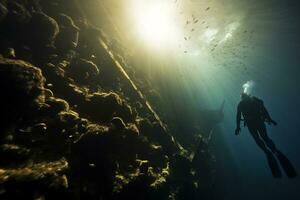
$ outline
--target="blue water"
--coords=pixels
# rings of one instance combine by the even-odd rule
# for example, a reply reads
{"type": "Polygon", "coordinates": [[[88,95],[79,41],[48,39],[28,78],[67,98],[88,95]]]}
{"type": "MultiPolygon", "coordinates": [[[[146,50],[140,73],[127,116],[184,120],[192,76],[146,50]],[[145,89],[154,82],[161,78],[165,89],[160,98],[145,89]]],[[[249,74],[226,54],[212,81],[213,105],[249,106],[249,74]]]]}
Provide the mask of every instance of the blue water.
{"type": "MultiPolygon", "coordinates": [[[[174,82],[178,91],[185,90],[181,95],[187,95],[185,102],[186,107],[191,107],[195,109],[199,107],[218,108],[222,101],[226,100],[224,121],[220,126],[221,130],[213,135],[219,142],[217,148],[217,162],[222,165],[222,169],[224,173],[223,188],[224,199],[286,199],[295,200],[300,198],[300,178],[289,179],[285,176],[281,179],[274,179],[269,168],[265,155],[257,146],[245,127],[240,136],[234,136],[236,107],[239,101],[239,96],[243,84],[249,80],[253,80],[256,84],[251,94],[264,100],[265,104],[274,120],[278,121],[278,126],[268,126],[268,132],[278,148],[290,159],[298,172],[300,171],[300,131],[300,86],[299,82],[300,68],[300,28],[300,19],[296,11],[300,7],[298,3],[273,1],[262,3],[259,13],[253,13],[245,22],[244,27],[260,27],[256,31],[255,50],[250,52],[248,57],[243,60],[247,65],[248,74],[240,70],[239,66],[234,62],[232,68],[213,66],[214,61],[208,61],[198,68],[192,66],[204,61],[194,61],[195,58],[187,58],[179,64],[178,70],[183,74],[183,83],[174,82]]],[[[237,59],[227,57],[224,59],[237,59]]],[[[181,98],[175,95],[174,98],[181,98]]]]}
{"type": "MultiPolygon", "coordinates": [[[[222,178],[215,191],[221,192],[220,199],[250,199],[270,199],[275,200],[283,199],[296,200],[300,199],[300,178],[289,179],[285,176],[281,179],[274,179],[267,164],[266,157],[256,144],[245,127],[239,136],[234,136],[236,107],[238,103],[243,84],[250,80],[256,82],[251,94],[262,99],[274,120],[278,122],[278,126],[268,126],[268,133],[278,147],[291,161],[299,174],[300,170],[300,112],[300,25],[300,1],[292,0],[283,1],[279,0],[234,0],[216,1],[178,1],[190,3],[189,11],[197,14],[197,9],[201,14],[201,3],[212,4],[211,9],[212,14],[206,20],[217,18],[218,14],[224,12],[224,22],[218,22],[220,28],[227,21],[238,19],[238,29],[234,32],[228,45],[220,45],[212,52],[210,46],[195,39],[191,41],[193,47],[186,53],[174,49],[169,52],[162,52],[151,49],[142,50],[144,47],[136,37],[130,35],[132,31],[129,25],[122,21],[124,16],[119,13],[121,4],[118,8],[118,13],[108,19],[113,22],[115,29],[122,33],[119,39],[129,50],[131,54],[130,64],[139,72],[143,71],[148,82],[159,94],[161,109],[177,121],[178,129],[183,130],[182,134],[189,134],[187,122],[196,117],[199,109],[217,109],[225,99],[224,119],[213,134],[213,145],[222,178]],[[213,13],[215,7],[220,10],[213,13]],[[196,50],[200,50],[200,54],[195,54],[196,50]]],[[[104,4],[112,13],[118,1],[111,5],[106,0],[104,4]]],[[[102,24],[104,28],[112,25],[102,24]]],[[[103,21],[107,20],[103,17],[103,21]]]]}
{"type": "MultiPolygon", "coordinates": [[[[289,179],[285,177],[279,180],[272,178],[272,176],[263,153],[254,142],[247,129],[244,128],[240,136],[236,136],[232,133],[235,127],[235,112],[236,106],[239,100],[238,95],[239,87],[248,79],[253,80],[257,83],[253,91],[254,95],[263,99],[272,117],[278,121],[279,125],[275,127],[271,126],[268,127],[269,136],[271,137],[279,149],[284,152],[294,165],[298,173],[300,169],[299,149],[300,139],[299,131],[300,125],[300,99],[299,68],[300,64],[299,57],[300,53],[299,26],[299,16],[294,12],[299,4],[289,4],[281,3],[273,5],[278,12],[265,13],[265,20],[269,19],[274,26],[271,30],[267,29],[261,30],[261,34],[264,35],[264,40],[260,41],[259,47],[250,60],[246,60],[256,69],[251,70],[252,74],[245,77],[240,75],[230,80],[229,90],[224,94],[227,98],[227,105],[225,109],[225,116],[224,121],[221,125],[222,132],[221,133],[231,153],[232,159],[224,161],[227,165],[233,167],[231,162],[235,162],[239,180],[238,184],[229,181],[227,187],[229,200],[232,193],[238,199],[300,199],[300,194],[299,190],[300,182],[299,177],[295,179],[289,179]]],[[[256,25],[264,23],[256,19],[256,25]]]]}

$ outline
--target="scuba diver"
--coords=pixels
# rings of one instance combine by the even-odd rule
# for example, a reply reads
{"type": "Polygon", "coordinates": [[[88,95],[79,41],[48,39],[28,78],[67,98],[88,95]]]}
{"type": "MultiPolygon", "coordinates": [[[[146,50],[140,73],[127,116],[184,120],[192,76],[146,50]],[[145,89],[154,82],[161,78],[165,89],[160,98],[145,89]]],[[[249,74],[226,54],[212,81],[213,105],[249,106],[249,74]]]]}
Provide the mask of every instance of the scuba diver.
{"type": "Polygon", "coordinates": [[[263,101],[257,97],[251,96],[243,92],[241,95],[241,100],[238,105],[237,109],[236,122],[236,127],[235,134],[238,136],[241,130],[240,126],[240,122],[243,121],[245,126],[247,126],[249,131],[254,139],[257,145],[263,150],[267,157],[268,163],[274,177],[279,178],[281,177],[281,171],[277,162],[274,156],[275,155],[278,159],[282,167],[286,173],[289,178],[292,178],[298,176],[293,166],[285,155],[278,150],[275,145],[273,141],[268,137],[266,128],[265,123],[266,121],[270,125],[278,125],[270,116],[267,110],[264,105],[263,101]]]}

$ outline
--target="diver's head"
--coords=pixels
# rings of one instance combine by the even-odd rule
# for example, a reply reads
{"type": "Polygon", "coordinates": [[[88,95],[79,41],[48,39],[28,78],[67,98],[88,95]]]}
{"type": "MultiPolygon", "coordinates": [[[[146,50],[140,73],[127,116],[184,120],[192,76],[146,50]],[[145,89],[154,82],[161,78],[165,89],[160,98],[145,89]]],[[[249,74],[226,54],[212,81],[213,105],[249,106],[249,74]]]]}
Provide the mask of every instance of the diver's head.
{"type": "Polygon", "coordinates": [[[250,98],[250,95],[244,92],[241,93],[241,98],[242,100],[246,100],[250,98]]]}

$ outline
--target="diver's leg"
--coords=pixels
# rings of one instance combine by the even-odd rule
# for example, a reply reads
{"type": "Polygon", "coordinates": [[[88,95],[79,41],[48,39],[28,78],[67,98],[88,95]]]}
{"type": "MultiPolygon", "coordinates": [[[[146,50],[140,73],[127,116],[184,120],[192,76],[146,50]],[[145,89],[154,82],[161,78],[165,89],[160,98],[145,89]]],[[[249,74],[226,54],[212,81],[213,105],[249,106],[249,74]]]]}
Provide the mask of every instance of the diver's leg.
{"type": "Polygon", "coordinates": [[[258,127],[258,131],[260,136],[263,140],[264,141],[266,146],[274,153],[276,154],[277,150],[277,149],[274,142],[268,137],[266,127],[264,123],[261,123],[258,127]]]}
{"type": "Polygon", "coordinates": [[[281,171],[279,166],[275,158],[272,153],[266,146],[264,142],[259,136],[258,129],[257,130],[256,126],[250,126],[248,125],[249,132],[250,132],[254,139],[257,145],[264,151],[267,158],[268,163],[272,173],[273,177],[277,178],[281,178],[281,171]]]}
{"type": "Polygon", "coordinates": [[[277,149],[273,141],[268,137],[266,129],[265,124],[261,124],[259,128],[259,133],[260,137],[264,140],[265,143],[277,157],[279,161],[285,172],[289,178],[293,178],[297,176],[297,175],[296,171],[294,167],[287,157],[281,152],[277,149]]]}
{"type": "Polygon", "coordinates": [[[281,152],[277,150],[277,151],[276,155],[279,161],[285,172],[289,178],[293,178],[297,176],[297,173],[294,167],[287,157],[281,152]]]}
{"type": "Polygon", "coordinates": [[[264,142],[259,136],[259,135],[258,131],[256,127],[250,126],[248,124],[248,129],[254,139],[256,143],[266,154],[270,152],[269,151],[266,146],[264,142]]]}

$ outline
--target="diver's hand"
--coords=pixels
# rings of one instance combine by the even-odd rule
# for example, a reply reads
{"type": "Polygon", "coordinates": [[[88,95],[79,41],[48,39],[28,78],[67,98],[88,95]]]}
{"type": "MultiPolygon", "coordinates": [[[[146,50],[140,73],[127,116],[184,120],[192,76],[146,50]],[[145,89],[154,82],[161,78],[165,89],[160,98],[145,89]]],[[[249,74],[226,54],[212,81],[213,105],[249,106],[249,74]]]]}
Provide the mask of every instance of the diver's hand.
{"type": "Polygon", "coordinates": [[[270,120],[270,121],[275,127],[277,124],[277,122],[273,120],[270,120]]]}
{"type": "Polygon", "coordinates": [[[275,127],[277,124],[277,122],[273,121],[275,120],[269,119],[266,121],[268,124],[269,125],[273,124],[275,127]]]}
{"type": "Polygon", "coordinates": [[[240,126],[239,128],[238,126],[235,130],[235,135],[239,135],[241,130],[240,126]]]}

